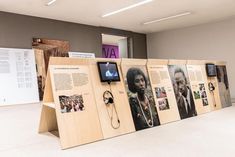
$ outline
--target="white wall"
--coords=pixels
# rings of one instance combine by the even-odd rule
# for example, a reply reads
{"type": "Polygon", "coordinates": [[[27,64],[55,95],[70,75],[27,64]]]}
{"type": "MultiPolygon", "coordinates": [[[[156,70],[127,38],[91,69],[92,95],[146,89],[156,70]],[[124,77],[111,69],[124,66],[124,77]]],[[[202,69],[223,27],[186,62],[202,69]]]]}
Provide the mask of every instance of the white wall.
{"type": "Polygon", "coordinates": [[[127,38],[125,38],[118,41],[119,52],[120,58],[128,58],[128,54],[127,43],[127,38]]]}
{"type": "Polygon", "coordinates": [[[230,90],[232,98],[235,98],[235,17],[230,18],[219,22],[206,24],[190,27],[179,29],[162,32],[149,34],[147,36],[147,46],[148,58],[173,59],[191,59],[222,60],[227,61],[227,67],[230,86],[230,90]]]}

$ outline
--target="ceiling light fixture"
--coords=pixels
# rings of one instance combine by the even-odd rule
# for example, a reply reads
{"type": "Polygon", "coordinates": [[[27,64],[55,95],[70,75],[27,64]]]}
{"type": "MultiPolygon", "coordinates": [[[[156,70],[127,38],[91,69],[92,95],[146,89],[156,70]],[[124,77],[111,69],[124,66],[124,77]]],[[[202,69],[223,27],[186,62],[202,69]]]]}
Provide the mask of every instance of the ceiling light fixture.
{"type": "Polygon", "coordinates": [[[50,0],[47,4],[46,2],[46,6],[49,6],[56,2],[58,0],[50,0]]]}
{"type": "Polygon", "coordinates": [[[145,0],[143,1],[142,1],[138,3],[128,6],[123,8],[109,13],[102,15],[103,18],[106,17],[119,13],[125,11],[136,7],[141,5],[154,1],[152,0],[145,0]]]}
{"type": "Polygon", "coordinates": [[[162,18],[151,21],[150,21],[143,23],[145,25],[154,23],[167,20],[180,17],[192,14],[191,12],[185,12],[183,13],[182,13],[175,15],[162,18]]]}

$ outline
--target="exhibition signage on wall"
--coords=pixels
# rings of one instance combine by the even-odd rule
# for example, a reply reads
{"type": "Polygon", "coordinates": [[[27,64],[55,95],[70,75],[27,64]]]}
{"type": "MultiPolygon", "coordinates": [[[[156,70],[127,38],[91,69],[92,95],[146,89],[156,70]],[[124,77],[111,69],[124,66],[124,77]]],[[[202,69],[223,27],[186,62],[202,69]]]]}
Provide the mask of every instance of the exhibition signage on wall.
{"type": "Polygon", "coordinates": [[[80,52],[68,52],[70,58],[95,58],[95,54],[94,53],[80,52]]]}
{"type": "Polygon", "coordinates": [[[105,58],[119,58],[119,47],[115,45],[111,45],[103,44],[102,47],[102,57],[105,58]]]}
{"type": "Polygon", "coordinates": [[[18,49],[0,48],[0,84],[1,88],[0,93],[0,105],[10,105],[19,104],[32,103],[39,102],[38,93],[38,89],[36,73],[35,62],[34,51],[30,49],[18,49]]]}

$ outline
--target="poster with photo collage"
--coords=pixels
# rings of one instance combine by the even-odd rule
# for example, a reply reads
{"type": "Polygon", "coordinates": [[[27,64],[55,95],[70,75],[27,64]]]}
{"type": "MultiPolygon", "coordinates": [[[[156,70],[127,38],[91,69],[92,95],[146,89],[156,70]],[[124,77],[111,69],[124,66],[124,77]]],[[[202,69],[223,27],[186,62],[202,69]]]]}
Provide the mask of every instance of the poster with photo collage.
{"type": "Polygon", "coordinates": [[[202,114],[210,111],[210,103],[211,105],[210,95],[208,95],[209,92],[207,84],[208,84],[207,82],[205,70],[205,66],[204,65],[196,64],[194,65],[187,65],[188,75],[189,73],[189,78],[192,90],[195,103],[197,112],[198,114],[202,114]]]}
{"type": "Polygon", "coordinates": [[[157,108],[161,124],[169,123],[170,122],[180,120],[179,112],[178,109],[174,93],[174,91],[169,74],[167,66],[167,61],[163,60],[159,61],[160,60],[156,60],[152,59],[148,64],[148,70],[149,76],[151,83],[152,89],[154,93],[154,97],[156,102],[156,108],[157,108]]]}

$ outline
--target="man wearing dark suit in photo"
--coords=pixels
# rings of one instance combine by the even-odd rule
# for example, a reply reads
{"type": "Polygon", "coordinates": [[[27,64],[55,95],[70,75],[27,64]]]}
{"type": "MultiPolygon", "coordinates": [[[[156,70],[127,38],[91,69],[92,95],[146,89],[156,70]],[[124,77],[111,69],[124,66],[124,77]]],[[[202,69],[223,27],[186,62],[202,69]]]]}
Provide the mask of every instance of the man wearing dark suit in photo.
{"type": "Polygon", "coordinates": [[[187,85],[187,80],[184,71],[180,68],[176,68],[174,72],[175,85],[176,97],[178,107],[181,119],[184,119],[190,117],[197,116],[197,113],[195,108],[195,104],[193,98],[193,96],[191,90],[187,85]]]}

